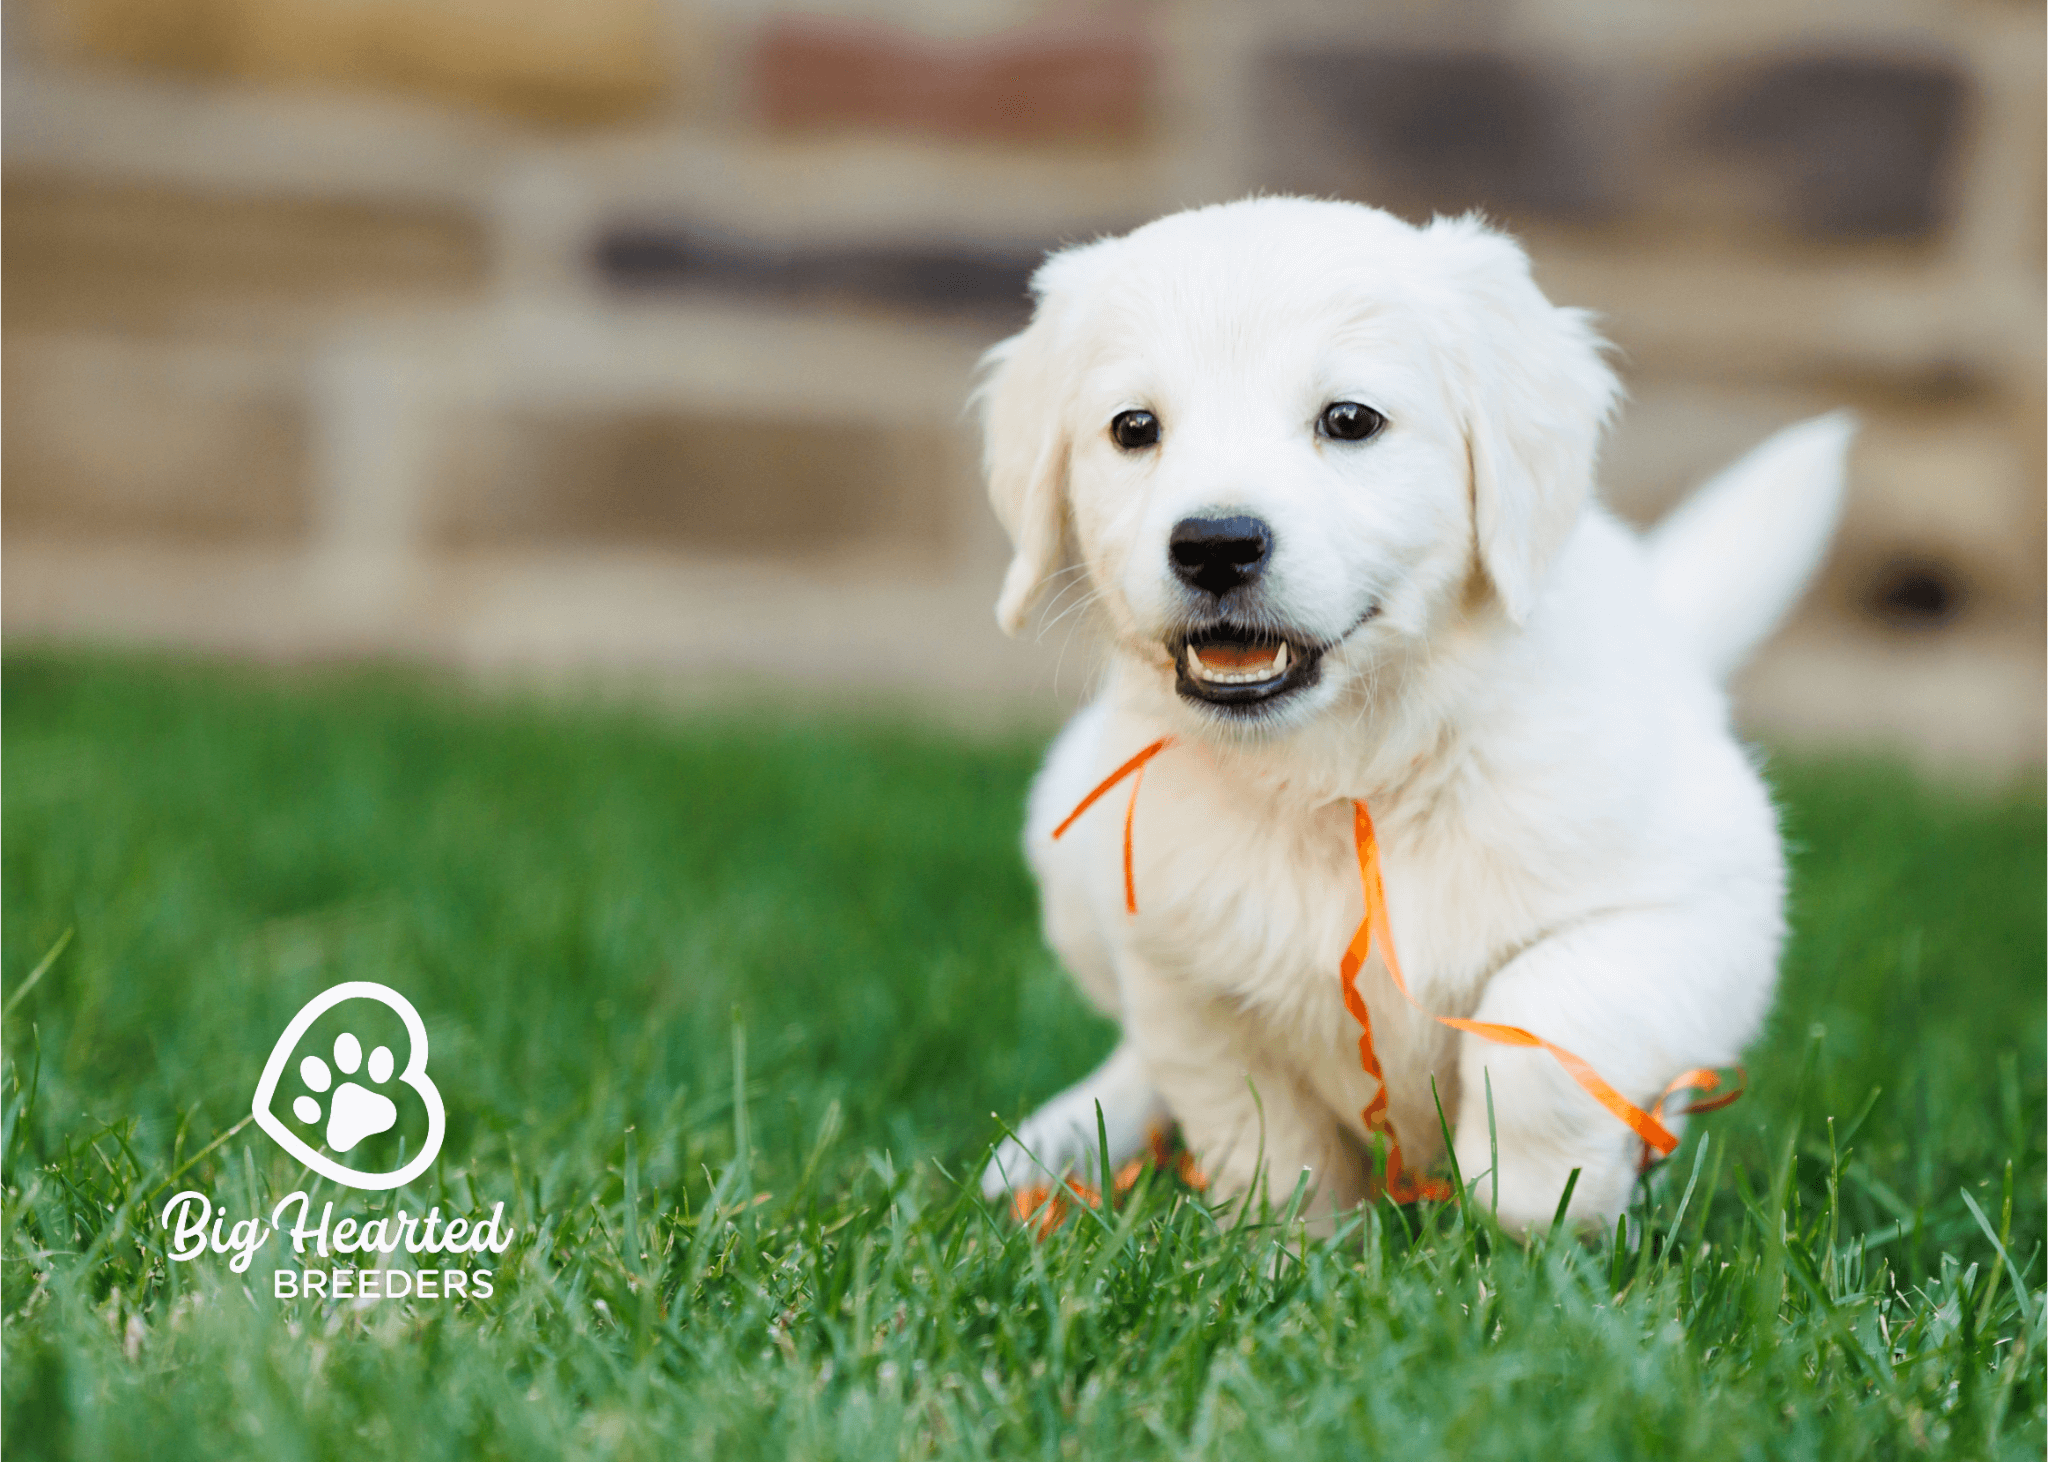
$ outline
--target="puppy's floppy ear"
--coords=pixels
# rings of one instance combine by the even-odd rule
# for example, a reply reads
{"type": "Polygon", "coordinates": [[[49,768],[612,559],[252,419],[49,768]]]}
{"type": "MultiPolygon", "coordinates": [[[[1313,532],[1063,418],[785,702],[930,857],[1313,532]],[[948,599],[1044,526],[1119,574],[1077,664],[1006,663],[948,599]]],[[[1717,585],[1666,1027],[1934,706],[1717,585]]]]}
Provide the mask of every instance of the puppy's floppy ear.
{"type": "Polygon", "coordinates": [[[983,462],[991,503],[1015,550],[995,606],[998,622],[1007,635],[1018,633],[1063,558],[1067,467],[1071,446],[1066,418],[1070,387],[1080,363],[1074,360],[1069,320],[1080,278],[1102,246],[1094,245],[1057,254],[1039,269],[1031,284],[1036,303],[1030,326],[987,351],[975,395],[984,433],[983,462]]]}
{"type": "Polygon", "coordinates": [[[1536,286],[1521,247],[1472,216],[1434,221],[1424,235],[1443,265],[1450,297],[1441,302],[1449,319],[1459,321],[1458,388],[1470,459],[1473,511],[1479,560],[1509,618],[1519,625],[1533,609],[1550,561],[1568,538],[1590,496],[1600,438],[1621,389],[1602,356],[1604,345],[1583,311],[1552,306],[1536,286]]]}

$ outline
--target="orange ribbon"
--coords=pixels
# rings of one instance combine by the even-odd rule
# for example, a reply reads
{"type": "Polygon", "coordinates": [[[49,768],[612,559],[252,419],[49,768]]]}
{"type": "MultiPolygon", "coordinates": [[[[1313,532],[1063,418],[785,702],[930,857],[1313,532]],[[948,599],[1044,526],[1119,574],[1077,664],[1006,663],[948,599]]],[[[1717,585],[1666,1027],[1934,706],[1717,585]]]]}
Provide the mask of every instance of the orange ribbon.
{"type": "MultiPolygon", "coordinates": [[[[1069,1213],[1073,1199],[1088,1207],[1098,1206],[1101,1196],[1097,1189],[1070,1175],[1056,1188],[1040,1184],[1017,1189],[1011,1197],[1012,1214],[1019,1223],[1035,1223],[1036,1235],[1041,1238],[1058,1228],[1069,1213]]],[[[1206,1180],[1189,1152],[1176,1149],[1166,1128],[1154,1127],[1148,1133],[1148,1153],[1129,1161],[1113,1175],[1114,1192],[1119,1195],[1129,1192],[1148,1165],[1176,1174],[1182,1182],[1199,1191],[1206,1187],[1206,1180]]]]}
{"type": "MultiPolygon", "coordinates": [[[[1674,1078],[1646,1111],[1628,1101],[1580,1056],[1519,1027],[1438,1015],[1423,1008],[1409,990],[1395,951],[1373,825],[1365,800],[1353,800],[1355,843],[1366,912],[1339,964],[1344,1005],[1360,1026],[1359,1051],[1362,1069],[1375,1080],[1376,1092],[1360,1115],[1368,1131],[1382,1133],[1389,1143],[1384,1190],[1398,1202],[1448,1199],[1452,1188],[1442,1180],[1407,1173],[1400,1144],[1389,1119],[1387,1087],[1373,1041],[1370,1012],[1355,983],[1377,937],[1387,971],[1404,999],[1438,1023],[1498,1044],[1546,1050],[1585,1091],[1644,1141],[1643,1169],[1657,1157],[1668,1157],[1680,1140],[1655,1116],[1678,1090],[1715,1091],[1722,1078],[1711,1068],[1693,1068],[1674,1078]]],[[[1151,743],[1098,784],[1051,834],[1058,840],[1097,801],[1126,777],[1134,778],[1124,823],[1123,864],[1127,912],[1137,913],[1133,864],[1133,828],[1136,802],[1145,764],[1173,743],[1170,735],[1151,743]]],[[[1686,1114],[1716,1110],[1737,1100],[1746,1089],[1746,1074],[1739,1069],[1735,1090],[1685,1107],[1686,1114]]],[[[1018,1214],[1022,1219],[1046,1203],[1063,1201],[1040,1188],[1018,1194],[1018,1214]]],[[[1084,1196],[1094,1193],[1070,1180],[1066,1188],[1084,1196]]],[[[1134,1181],[1139,1166],[1134,1162],[1123,1171],[1134,1181]]],[[[1118,1190],[1128,1185],[1120,1173],[1118,1190]]]]}
{"type": "Polygon", "coordinates": [[[1123,869],[1127,912],[1133,915],[1137,913],[1133,864],[1133,830],[1135,806],[1145,764],[1172,744],[1173,738],[1169,736],[1154,741],[1123,764],[1085,797],[1051,835],[1055,841],[1061,838],[1089,808],[1126,776],[1134,777],[1125,817],[1123,835],[1123,869]]]}
{"type": "MultiPolygon", "coordinates": [[[[1388,1142],[1384,1191],[1399,1204],[1424,1199],[1443,1201],[1453,1194],[1450,1185],[1442,1180],[1411,1175],[1405,1169],[1402,1147],[1388,1115],[1388,1087],[1375,1049],[1369,1009],[1357,987],[1356,978],[1369,953],[1375,923],[1385,923],[1384,895],[1381,890],[1376,916],[1375,891],[1379,885],[1376,842],[1372,841],[1371,825],[1367,818],[1360,826],[1358,847],[1362,880],[1365,884],[1365,917],[1341,959],[1339,970],[1344,1005],[1360,1026],[1359,1053],[1362,1069],[1375,1081],[1375,1091],[1360,1117],[1367,1130],[1383,1134],[1388,1142]],[[1367,873],[1369,849],[1372,869],[1367,873]]],[[[1404,996],[1408,993],[1395,963],[1391,938],[1382,938],[1387,964],[1404,996]]],[[[1365,817],[1363,800],[1354,803],[1359,819],[1365,817]]]]}
{"type": "MultiPolygon", "coordinates": [[[[1354,834],[1366,913],[1339,967],[1347,1006],[1362,1025],[1361,1056],[1369,1073],[1379,1079],[1378,1062],[1371,1052],[1370,1023],[1354,982],[1377,936],[1386,968],[1397,989],[1416,1008],[1440,1024],[1503,1045],[1540,1048],[1548,1052],[1585,1091],[1644,1140],[1646,1167],[1651,1151],[1664,1158],[1677,1148],[1679,1140],[1657,1117],[1629,1102],[1581,1057],[1520,1027],[1437,1015],[1423,1008],[1408,989],[1394,946],[1384,890],[1377,839],[1366,802],[1354,799],[1354,834]]],[[[1718,1087],[1721,1078],[1710,1068],[1694,1068],[1678,1075],[1651,1105],[1657,1111],[1681,1088],[1709,1092],[1718,1087]]],[[[1687,1107],[1688,1112],[1712,1110],[1738,1099],[1747,1083],[1724,1097],[1687,1107]]],[[[1399,1149],[1390,1129],[1389,1190],[1395,1186],[1399,1149]]],[[[1371,1129],[1375,1110],[1385,1111],[1384,1084],[1363,1115],[1371,1129]]]]}

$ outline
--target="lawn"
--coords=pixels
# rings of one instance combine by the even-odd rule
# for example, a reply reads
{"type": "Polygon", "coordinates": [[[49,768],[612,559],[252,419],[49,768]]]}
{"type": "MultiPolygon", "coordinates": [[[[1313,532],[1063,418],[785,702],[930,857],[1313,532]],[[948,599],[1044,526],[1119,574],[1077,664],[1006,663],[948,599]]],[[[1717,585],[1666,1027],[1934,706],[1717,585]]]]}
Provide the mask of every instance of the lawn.
{"type": "MultiPolygon", "coordinates": [[[[1999,794],[1934,787],[1888,764],[1772,760],[1795,853],[1794,937],[1775,1020],[1751,1056],[1748,1098],[1703,1120],[1643,1193],[1624,1236],[1505,1238],[1461,1202],[1362,1211],[1332,1240],[1308,1239],[1278,1211],[1222,1213],[1167,1176],[1037,1242],[963,1185],[1000,1129],[1102,1055],[1112,1032],[1078,1002],[1038,940],[1016,829],[1041,735],[961,740],[899,721],[760,712],[698,716],[482,694],[395,671],[262,672],[163,661],[15,652],[4,663],[4,1441],[10,1458],[1150,1456],[1479,1458],[2041,1457],[2044,1446],[2044,814],[2039,780],[1999,794]],[[407,1190],[353,1193],[318,1182],[245,1118],[271,1044],[306,1000],[344,978],[389,983],[420,1010],[448,1120],[440,1161],[407,1190]],[[505,1212],[491,1298],[277,1299],[274,1268],[304,1265],[278,1238],[237,1275],[223,1254],[176,1262],[158,1213],[174,1191],[201,1190],[239,1219],[300,1188],[342,1212],[505,1212]]],[[[411,1116],[366,1149],[421,1140],[411,1116]]]]}

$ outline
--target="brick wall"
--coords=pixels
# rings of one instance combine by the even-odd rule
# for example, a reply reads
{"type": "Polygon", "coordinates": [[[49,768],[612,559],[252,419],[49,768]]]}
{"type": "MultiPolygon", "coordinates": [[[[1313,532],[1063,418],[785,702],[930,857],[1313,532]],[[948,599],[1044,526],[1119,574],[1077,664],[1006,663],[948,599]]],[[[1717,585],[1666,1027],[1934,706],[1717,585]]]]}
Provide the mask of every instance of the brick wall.
{"type": "Polygon", "coordinates": [[[857,655],[913,585],[927,606],[901,659],[910,683],[1043,690],[1048,662],[993,641],[986,610],[1002,548],[980,502],[961,403],[974,354],[1021,319],[1023,281],[1044,249],[1186,204],[1266,187],[1357,197],[1413,215],[1480,206],[1524,236],[1553,297],[1600,312],[1633,397],[1607,456],[1607,495],[1641,521],[1777,424],[1844,403],[1866,421],[1841,548],[1799,622],[1740,688],[1751,724],[1778,735],[1899,740],[1930,755],[2000,765],[2041,759],[2044,536],[2042,16],[2018,3],[1666,7],[1570,0],[1393,7],[1161,5],[1076,11],[987,0],[947,7],[694,7],[681,0],[530,1],[484,13],[453,0],[397,7],[310,0],[46,3],[11,12],[7,101],[7,613],[14,632],[140,634],[237,647],[237,583],[302,597],[262,625],[262,646],[696,666],[693,584],[794,605],[827,577],[833,594],[762,629],[764,646],[825,638],[857,655]]]}

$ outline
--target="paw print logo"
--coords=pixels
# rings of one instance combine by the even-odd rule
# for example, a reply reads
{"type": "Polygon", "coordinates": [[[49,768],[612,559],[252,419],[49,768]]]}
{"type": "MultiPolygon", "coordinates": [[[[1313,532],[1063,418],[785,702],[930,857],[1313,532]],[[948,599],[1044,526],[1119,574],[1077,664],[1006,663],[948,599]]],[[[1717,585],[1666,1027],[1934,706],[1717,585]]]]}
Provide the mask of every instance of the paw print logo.
{"type": "Polygon", "coordinates": [[[438,1089],[426,1072],[428,1044],[424,1025],[412,1004],[398,992],[374,981],[350,981],[330,988],[307,1003],[291,1020],[269,1055],[252,1102],[252,1116],[265,1132],[307,1167],[346,1186],[369,1191],[399,1187],[421,1174],[436,1159],[444,1137],[445,1113],[438,1089]],[[410,1047],[402,1070],[389,1047],[379,1044],[365,1057],[360,1040],[350,1031],[335,1037],[331,1064],[315,1053],[300,1060],[296,1072],[304,1090],[291,1101],[290,1112],[299,1127],[337,1154],[346,1154],[367,1138],[391,1129],[399,1119],[396,1102],[379,1089],[393,1080],[417,1090],[427,1111],[429,1131],[420,1151],[399,1170],[364,1173],[318,1150],[272,1108],[289,1062],[308,1028],[329,1009],[349,999],[374,999],[394,1011],[404,1023],[410,1047]],[[335,1085],[336,1070],[345,1079],[335,1085]]]}
{"type": "MultiPolygon", "coordinates": [[[[390,1129],[397,1121],[397,1107],[391,1099],[353,1081],[346,1081],[334,1092],[325,1137],[327,1145],[336,1152],[346,1153],[365,1138],[390,1129]]],[[[334,1065],[345,1075],[354,1075],[364,1063],[360,1042],[352,1033],[344,1032],[335,1039],[333,1050],[334,1065]]],[[[328,1064],[316,1055],[307,1055],[300,1064],[301,1079],[311,1093],[326,1093],[333,1081],[328,1064]]],[[[370,1083],[388,1083],[395,1064],[389,1048],[379,1044],[370,1055],[365,1076],[370,1083]]],[[[322,1114],[321,1103],[314,1095],[299,1095],[291,1108],[301,1124],[318,1124],[322,1114]]]]}

